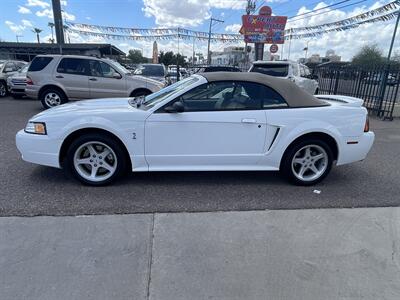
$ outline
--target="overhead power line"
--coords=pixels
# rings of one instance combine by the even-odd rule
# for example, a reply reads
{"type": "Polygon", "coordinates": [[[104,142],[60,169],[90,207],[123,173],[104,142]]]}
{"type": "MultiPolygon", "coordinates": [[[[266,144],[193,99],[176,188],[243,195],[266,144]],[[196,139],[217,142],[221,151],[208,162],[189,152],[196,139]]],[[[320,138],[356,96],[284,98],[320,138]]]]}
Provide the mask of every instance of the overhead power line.
{"type": "Polygon", "coordinates": [[[297,15],[289,17],[288,19],[297,18],[297,17],[313,13],[314,12],[318,11],[332,7],[339,5],[343,3],[351,1],[352,0],[344,0],[334,4],[328,5],[324,7],[312,10],[308,12],[307,12],[297,15]]]}
{"type": "Polygon", "coordinates": [[[288,21],[288,23],[293,22],[300,20],[310,18],[319,15],[325,14],[339,9],[348,7],[353,6],[367,1],[369,0],[360,0],[360,1],[350,4],[338,7],[334,9],[326,11],[320,13],[314,14],[300,18],[296,19],[292,19],[288,21]]]}

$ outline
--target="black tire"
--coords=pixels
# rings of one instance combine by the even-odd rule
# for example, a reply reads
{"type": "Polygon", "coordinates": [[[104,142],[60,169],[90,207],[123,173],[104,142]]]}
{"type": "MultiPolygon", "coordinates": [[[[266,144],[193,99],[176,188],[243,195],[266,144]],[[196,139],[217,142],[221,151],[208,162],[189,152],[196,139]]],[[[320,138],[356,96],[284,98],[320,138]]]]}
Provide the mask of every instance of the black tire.
{"type": "Polygon", "coordinates": [[[93,133],[91,134],[86,134],[77,138],[70,144],[66,153],[66,156],[63,162],[63,167],[68,173],[81,182],[86,185],[97,186],[103,186],[109,184],[113,182],[118,178],[125,173],[129,165],[129,159],[125,151],[118,141],[114,138],[108,135],[103,134],[99,133],[93,133]],[[116,169],[112,176],[104,180],[100,181],[93,181],[89,180],[81,175],[76,168],[74,164],[74,160],[75,154],[81,146],[90,142],[96,142],[104,144],[110,148],[115,153],[116,159],[116,169]]]}
{"type": "Polygon", "coordinates": [[[48,109],[52,107],[58,106],[60,105],[68,102],[68,100],[65,94],[60,89],[54,88],[48,88],[41,92],[40,96],[40,100],[42,104],[42,106],[46,109],[48,109]],[[49,96],[53,96],[54,99],[59,99],[59,101],[57,100],[54,105],[50,105],[49,101],[45,98],[49,96]]]}
{"type": "Polygon", "coordinates": [[[7,86],[7,85],[4,81],[0,81],[0,97],[6,97],[8,93],[7,86]]]}
{"type": "Polygon", "coordinates": [[[144,89],[139,89],[137,90],[136,90],[131,93],[131,97],[137,97],[150,95],[152,92],[148,90],[144,89]]]}
{"type": "Polygon", "coordinates": [[[288,180],[292,183],[297,185],[308,186],[314,185],[322,181],[329,173],[332,167],[333,159],[333,151],[327,143],[322,140],[310,138],[310,139],[301,140],[292,145],[286,150],[281,162],[280,170],[282,175],[288,180]],[[326,167],[324,172],[317,178],[313,180],[307,181],[301,180],[296,176],[292,167],[292,162],[297,152],[305,147],[311,145],[315,145],[320,147],[324,149],[326,153],[327,158],[324,164],[326,163],[326,167]]]}

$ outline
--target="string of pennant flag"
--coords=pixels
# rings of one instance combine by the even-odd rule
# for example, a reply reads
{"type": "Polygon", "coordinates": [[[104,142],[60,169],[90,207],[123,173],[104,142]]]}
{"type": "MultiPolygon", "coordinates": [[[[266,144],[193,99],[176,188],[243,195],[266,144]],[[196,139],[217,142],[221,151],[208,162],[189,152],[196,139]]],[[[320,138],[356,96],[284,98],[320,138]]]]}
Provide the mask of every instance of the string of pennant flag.
{"type": "MultiPolygon", "coordinates": [[[[182,28],[157,28],[153,29],[143,28],[132,28],[109,26],[96,25],[79,23],[66,22],[68,31],[91,37],[99,37],[111,40],[153,41],[182,39],[183,40],[207,41],[210,33],[182,28]]],[[[355,16],[338,21],[318,25],[285,29],[285,40],[307,38],[319,36],[328,33],[333,32],[344,31],[356,28],[364,24],[390,21],[399,15],[400,0],[396,0],[377,8],[355,16]]],[[[243,41],[243,35],[236,34],[211,33],[210,38],[210,42],[235,43],[243,41]]]]}
{"type": "Polygon", "coordinates": [[[359,27],[361,25],[369,23],[385,22],[393,19],[396,18],[399,13],[398,11],[394,12],[393,12],[377,17],[362,21],[360,21],[356,23],[333,28],[320,31],[306,33],[298,34],[289,34],[285,36],[285,40],[307,38],[319,36],[327,33],[334,32],[345,31],[359,27]]]}
{"type": "MultiPolygon", "coordinates": [[[[360,24],[364,21],[366,21],[371,18],[377,19],[375,18],[382,14],[399,10],[400,4],[400,0],[396,0],[387,4],[372,10],[359,14],[355,16],[338,21],[317,25],[313,26],[309,26],[296,28],[290,28],[285,31],[286,35],[307,31],[319,31],[326,28],[340,27],[344,27],[356,24],[360,24]]],[[[386,21],[386,19],[382,19],[381,21],[386,21]]]]}

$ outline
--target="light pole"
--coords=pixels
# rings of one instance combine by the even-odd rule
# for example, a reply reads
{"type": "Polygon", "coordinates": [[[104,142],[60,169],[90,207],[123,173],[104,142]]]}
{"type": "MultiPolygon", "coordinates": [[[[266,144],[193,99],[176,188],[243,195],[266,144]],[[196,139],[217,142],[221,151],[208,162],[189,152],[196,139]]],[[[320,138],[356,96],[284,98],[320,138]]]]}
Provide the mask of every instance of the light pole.
{"type": "Polygon", "coordinates": [[[393,48],[396,36],[399,23],[400,19],[400,10],[398,10],[397,13],[397,18],[393,34],[389,51],[387,59],[388,62],[390,62],[390,60],[392,53],[393,48]]]}
{"type": "Polygon", "coordinates": [[[224,21],[223,20],[219,20],[211,17],[209,27],[209,32],[208,43],[207,60],[207,64],[210,65],[211,63],[210,47],[211,37],[212,32],[211,32],[213,24],[213,22],[220,23],[224,23],[224,21]]]}
{"type": "Polygon", "coordinates": [[[16,35],[16,39],[18,44],[19,42],[19,38],[24,36],[20,35],[16,35]]]}

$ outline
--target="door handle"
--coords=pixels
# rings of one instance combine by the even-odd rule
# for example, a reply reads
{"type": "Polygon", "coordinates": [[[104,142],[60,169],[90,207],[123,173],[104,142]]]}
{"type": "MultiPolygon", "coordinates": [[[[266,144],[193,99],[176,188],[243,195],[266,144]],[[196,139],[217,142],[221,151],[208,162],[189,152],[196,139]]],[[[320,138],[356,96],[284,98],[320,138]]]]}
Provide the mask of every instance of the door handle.
{"type": "Polygon", "coordinates": [[[242,118],[242,123],[246,123],[253,124],[257,122],[256,119],[252,119],[247,118],[243,119],[242,118]]]}
{"type": "Polygon", "coordinates": [[[97,79],[95,78],[91,78],[88,80],[93,81],[97,81],[97,79]]]}
{"type": "Polygon", "coordinates": [[[58,75],[54,77],[58,78],[64,78],[64,77],[60,75],[58,75]]]}

